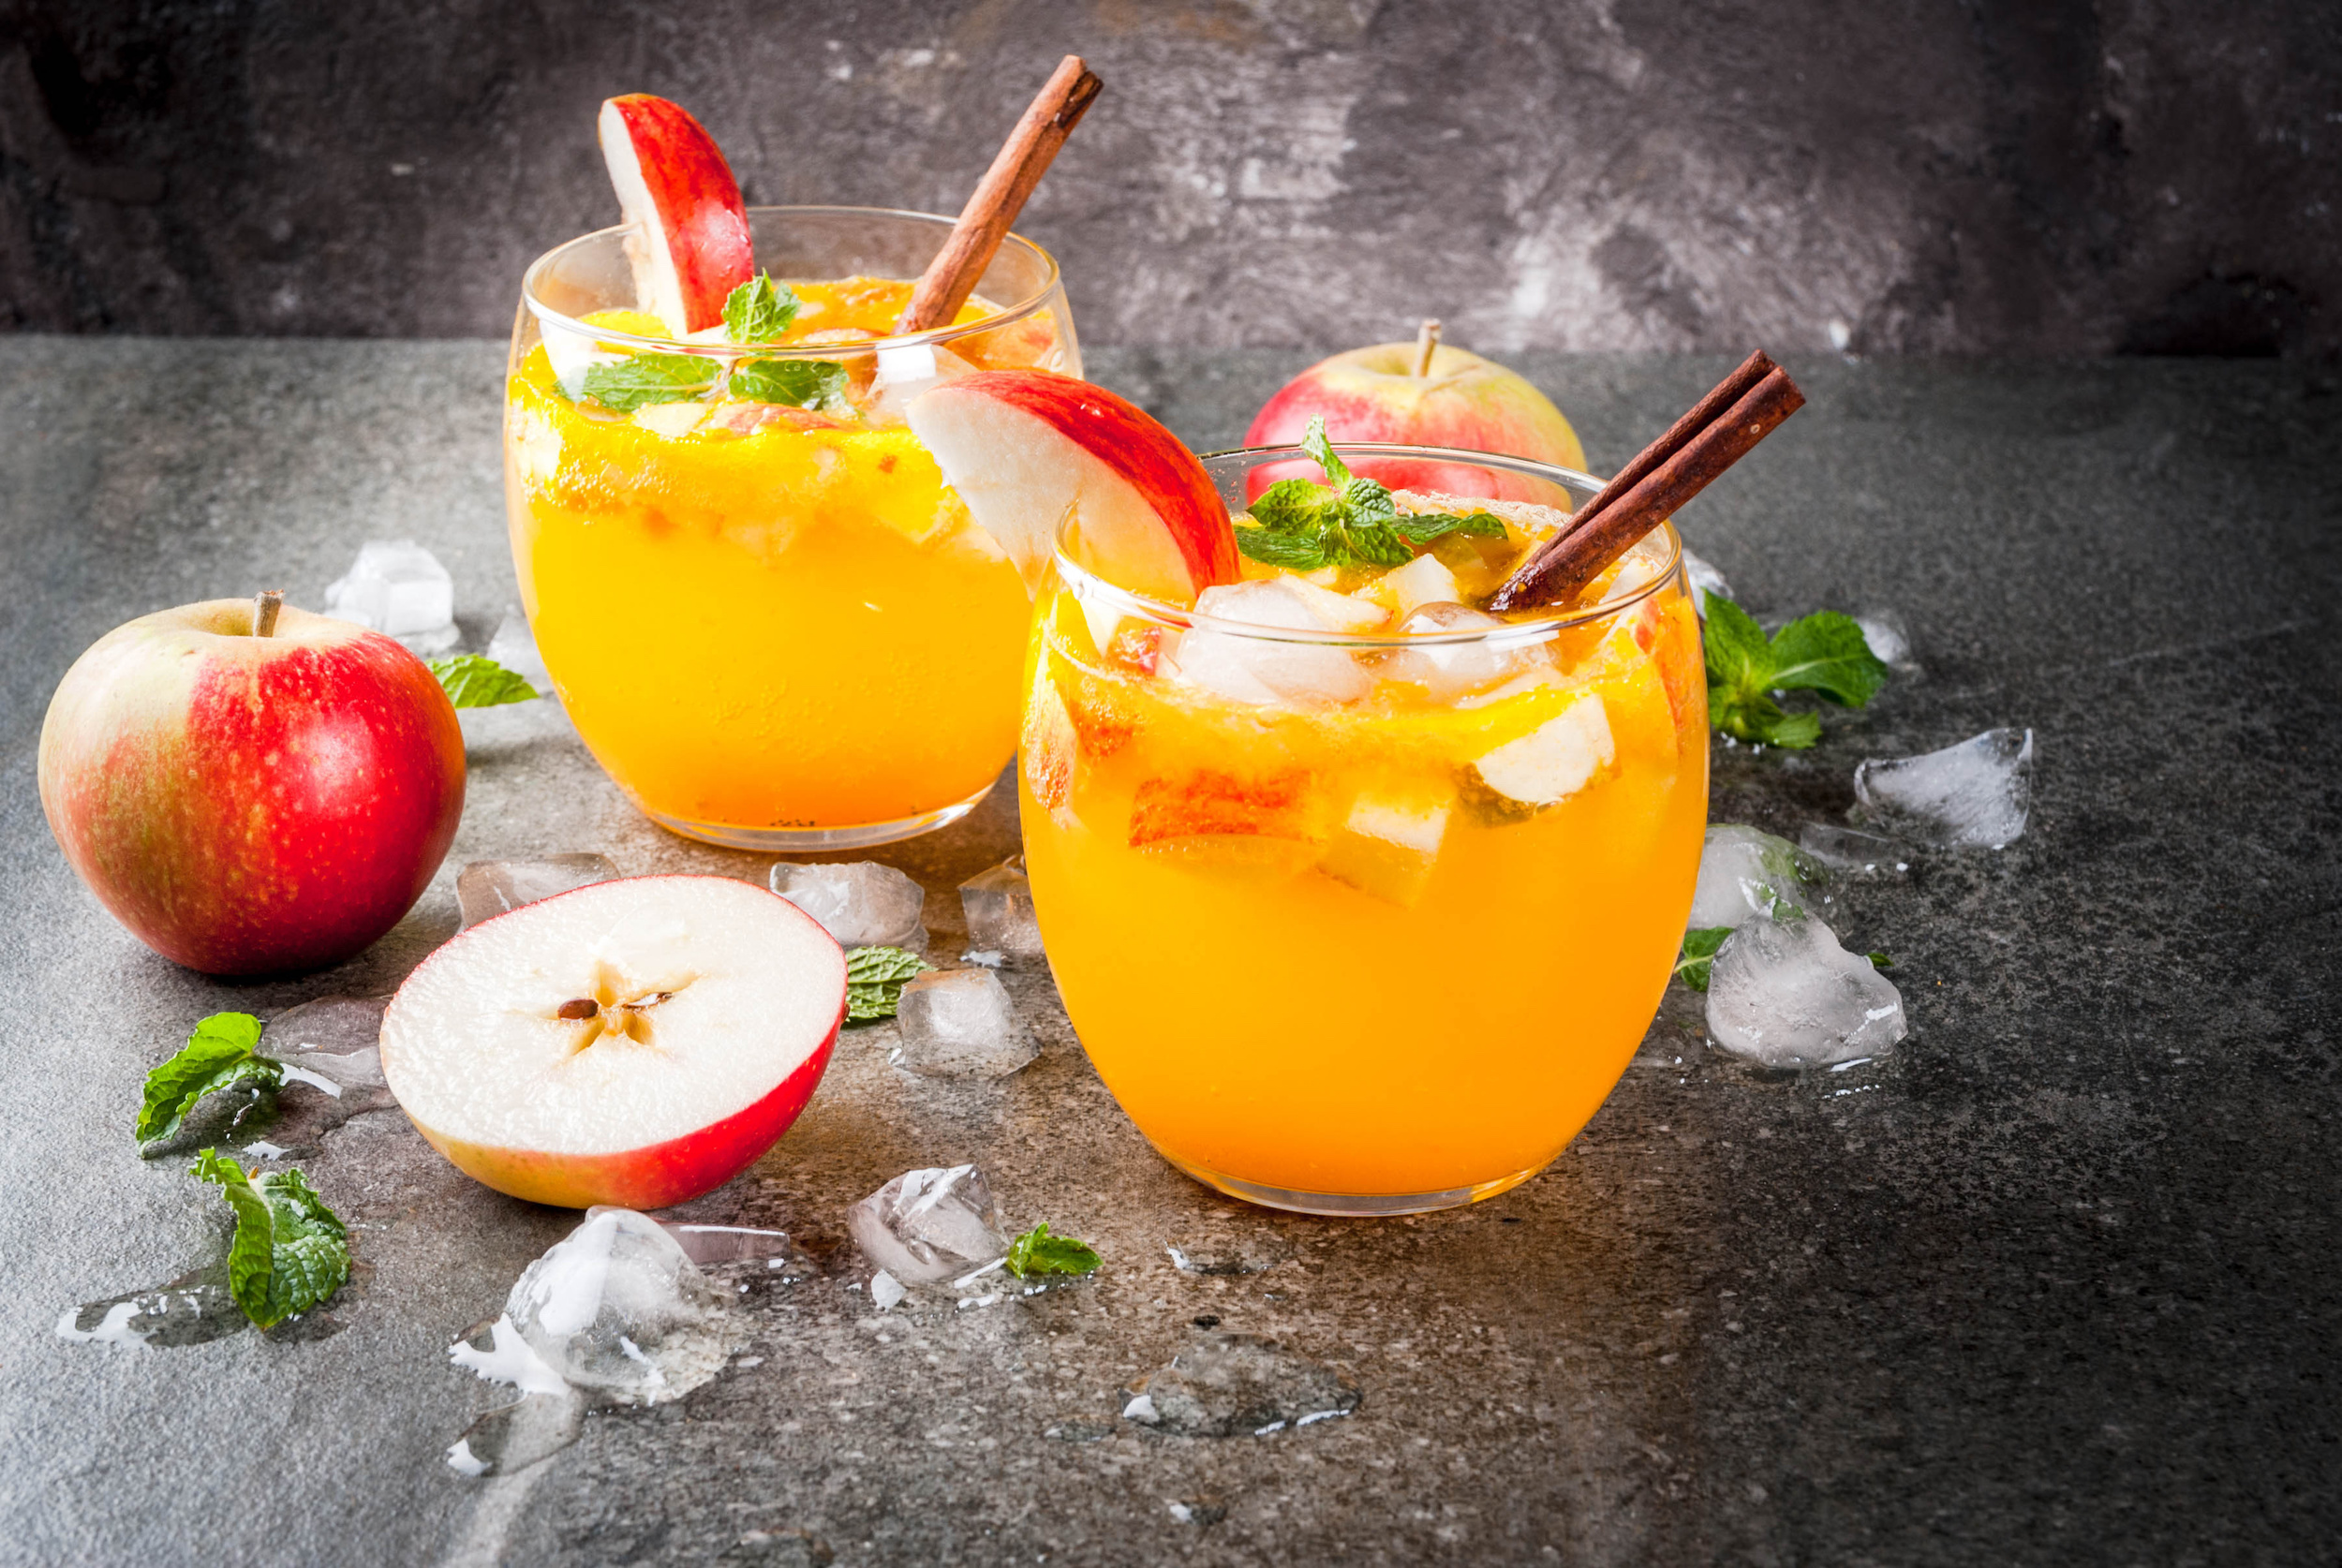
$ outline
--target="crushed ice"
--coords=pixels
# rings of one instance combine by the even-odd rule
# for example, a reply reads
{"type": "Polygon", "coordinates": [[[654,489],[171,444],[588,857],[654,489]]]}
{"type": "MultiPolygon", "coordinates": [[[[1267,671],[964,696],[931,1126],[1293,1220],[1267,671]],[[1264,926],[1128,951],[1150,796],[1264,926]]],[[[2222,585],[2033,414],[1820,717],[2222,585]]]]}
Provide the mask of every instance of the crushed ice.
{"type": "Polygon", "coordinates": [[[1898,990],[1863,954],[1845,952],[1827,924],[1811,916],[1780,921],[1757,915],[1738,927],[1716,953],[1711,970],[1706,1013],[1710,1036],[1719,1048],[1773,1069],[1821,1066],[1882,1054],[1905,1037],[1908,1028],[1898,990]]]}
{"type": "Polygon", "coordinates": [[[998,1206],[981,1171],[971,1163],[951,1167],[912,1170],[894,1178],[848,1210],[848,1231],[871,1265],[904,1285],[941,1283],[1004,1257],[1009,1250],[998,1206]]]}
{"type": "Polygon", "coordinates": [[[917,949],[924,947],[925,932],[921,918],[926,892],[917,882],[898,869],[873,862],[808,865],[784,861],[775,864],[770,873],[770,890],[797,906],[823,925],[839,944],[850,947],[882,945],[917,949]]]}
{"type": "Polygon", "coordinates": [[[1859,804],[1852,814],[1857,823],[1934,847],[2000,847],[2023,835],[2029,813],[2034,759],[2032,730],[1994,729],[1941,750],[1898,760],[1868,759],[1857,766],[1853,781],[1859,804]]]}

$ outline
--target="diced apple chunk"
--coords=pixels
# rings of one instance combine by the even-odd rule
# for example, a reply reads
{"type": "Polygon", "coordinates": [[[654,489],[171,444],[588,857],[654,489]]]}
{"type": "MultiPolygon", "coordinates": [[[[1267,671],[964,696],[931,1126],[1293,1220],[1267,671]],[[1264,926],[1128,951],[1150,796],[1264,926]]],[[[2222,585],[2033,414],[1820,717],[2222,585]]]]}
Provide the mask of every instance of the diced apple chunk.
{"type": "Polygon", "coordinates": [[[1418,902],[1430,876],[1445,837],[1453,800],[1453,794],[1435,799],[1360,795],[1331,839],[1319,868],[1328,875],[1371,895],[1410,909],[1418,902]]]}
{"type": "Polygon", "coordinates": [[[1035,800],[1063,826],[1075,825],[1069,807],[1078,747],[1076,732],[1065,703],[1045,669],[1038,673],[1027,709],[1020,742],[1020,766],[1035,800]]]}
{"type": "Polygon", "coordinates": [[[1323,833],[1314,818],[1309,771],[1292,768],[1259,775],[1240,775],[1206,768],[1182,777],[1147,778],[1139,784],[1134,798],[1128,839],[1133,848],[1193,856],[1223,865],[1297,872],[1315,860],[1323,848],[1323,833]]]}
{"type": "Polygon", "coordinates": [[[1616,750],[1603,701],[1598,694],[1586,693],[1539,728],[1484,755],[1470,769],[1471,780],[1499,806],[1522,814],[1562,802],[1586,786],[1600,769],[1615,762],[1616,750]]]}
{"type": "Polygon", "coordinates": [[[710,415],[710,405],[702,402],[688,400],[645,406],[635,410],[630,417],[638,426],[671,438],[680,437],[697,431],[710,415]]]}

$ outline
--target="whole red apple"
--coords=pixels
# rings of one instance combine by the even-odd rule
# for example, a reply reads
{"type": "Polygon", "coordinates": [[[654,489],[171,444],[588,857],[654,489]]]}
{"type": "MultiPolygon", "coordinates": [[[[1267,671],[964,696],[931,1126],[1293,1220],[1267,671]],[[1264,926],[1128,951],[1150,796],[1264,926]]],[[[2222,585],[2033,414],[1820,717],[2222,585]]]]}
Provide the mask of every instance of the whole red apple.
{"type": "Polygon", "coordinates": [[[86,651],[64,675],[47,713],[38,750],[38,790],[52,831],[78,874],[112,913],[154,950],[192,969],[214,974],[266,974],[323,967],[357,953],[389,929],[415,902],[446,853],[461,813],[465,778],[464,747],[454,710],[427,666],[394,641],[349,623],[287,608],[267,635],[255,636],[255,603],[226,599],[155,613],[115,629],[86,651]]]}
{"type": "MultiPolygon", "coordinates": [[[[1297,376],[1265,404],[1245,435],[1246,447],[1297,443],[1312,417],[1324,417],[1328,436],[1337,442],[1387,442],[1504,453],[1582,470],[1584,451],[1569,422],[1545,395],[1519,375],[1477,355],[1438,343],[1434,324],[1415,343],[1385,343],[1332,356],[1297,376]]],[[[1477,466],[1423,462],[1367,461],[1352,464],[1353,471],[1396,489],[1442,492],[1449,495],[1550,502],[1554,497],[1522,478],[1477,466]]],[[[1247,480],[1253,498],[1279,479],[1318,477],[1313,464],[1266,464],[1247,480]]]]}

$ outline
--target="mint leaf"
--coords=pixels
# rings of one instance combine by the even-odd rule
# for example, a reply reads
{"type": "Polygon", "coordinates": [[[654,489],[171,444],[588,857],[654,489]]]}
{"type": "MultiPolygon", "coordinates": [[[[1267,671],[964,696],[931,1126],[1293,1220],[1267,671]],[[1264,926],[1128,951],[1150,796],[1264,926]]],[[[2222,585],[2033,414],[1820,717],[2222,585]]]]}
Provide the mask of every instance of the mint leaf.
{"type": "Polygon", "coordinates": [[[793,322],[802,308],[801,303],[787,286],[774,283],[767,273],[760,272],[754,279],[735,288],[728,296],[722,314],[728,338],[735,344],[758,344],[777,341],[793,322]]]}
{"type": "Polygon", "coordinates": [[[1319,570],[1329,563],[1328,536],[1315,532],[1284,532],[1264,527],[1239,525],[1234,530],[1237,545],[1242,555],[1265,564],[1304,572],[1319,570]]]}
{"type": "Polygon", "coordinates": [[[1323,488],[1301,479],[1288,479],[1270,485],[1248,509],[1253,520],[1265,528],[1277,531],[1312,531],[1317,527],[1319,513],[1330,497],[1323,488]]]}
{"type": "Polygon", "coordinates": [[[1690,930],[1685,933],[1673,975],[1694,992],[1704,992],[1708,989],[1713,955],[1731,932],[1730,926],[1690,930]]]}
{"type": "Polygon", "coordinates": [[[180,1051],[151,1071],[145,1080],[142,1102],[133,1134],[141,1145],[163,1141],[176,1133],[194,1106],[203,1096],[245,1083],[276,1088],[284,1080],[281,1063],[254,1055],[262,1028],[256,1016],[241,1013],[218,1013],[200,1020],[180,1051]]]}
{"type": "Polygon", "coordinates": [[[1895,968],[1895,962],[1889,954],[1879,951],[1871,951],[1865,955],[1876,969],[1884,970],[1895,968]]]}
{"type": "Polygon", "coordinates": [[[1045,1221],[1014,1239],[1004,1264],[1007,1271],[1020,1280],[1042,1274],[1085,1275],[1097,1271],[1103,1261],[1094,1249],[1075,1238],[1051,1235],[1049,1225],[1045,1221]]]}
{"type": "Polygon", "coordinates": [[[349,1262],[345,1226],[297,1169],[247,1172],[209,1147],[200,1152],[190,1173],[220,1186],[237,1220],[230,1255],[230,1289],[239,1305],[256,1325],[264,1328],[315,1307],[332,1295],[348,1279],[349,1262]]]}
{"type": "Polygon", "coordinates": [[[1331,487],[1339,491],[1346,488],[1353,481],[1350,471],[1332,449],[1322,416],[1312,416],[1300,443],[1304,451],[1323,469],[1331,487]]]}
{"type": "Polygon", "coordinates": [[[719,368],[716,361],[696,356],[641,353],[615,364],[594,364],[586,371],[584,392],[615,412],[630,413],[647,405],[695,399],[713,388],[719,368]]]}
{"type": "Polygon", "coordinates": [[[1443,514],[1431,513],[1399,515],[1392,525],[1411,544],[1426,544],[1452,533],[1472,536],[1503,538],[1506,531],[1502,520],[1485,510],[1469,514],[1443,514]]]}
{"type": "Polygon", "coordinates": [[[803,360],[751,360],[734,366],[726,388],[728,397],[830,412],[848,411],[852,406],[845,393],[850,378],[845,365],[837,362],[803,360]]]}
{"type": "Polygon", "coordinates": [[[852,1023],[871,1022],[896,1016],[903,985],[910,979],[935,968],[914,954],[891,945],[856,948],[847,953],[848,994],[846,1021],[852,1023]]]}
{"type": "Polygon", "coordinates": [[[1388,526],[1397,516],[1395,501],[1390,491],[1378,481],[1369,479],[1352,479],[1341,487],[1340,497],[1350,523],[1356,525],[1388,526]]]}
{"type": "Polygon", "coordinates": [[[541,695],[524,677],[482,655],[470,654],[425,660],[455,708],[495,706],[533,700],[541,695]]]}
{"type": "Polygon", "coordinates": [[[1414,558],[1414,550],[1388,523],[1344,524],[1337,525],[1336,537],[1341,553],[1354,562],[1388,568],[1404,566],[1414,558]]]}
{"type": "Polygon", "coordinates": [[[1774,666],[1770,684],[1772,689],[1812,689],[1837,704],[1860,708],[1886,682],[1889,668],[1873,654],[1857,622],[1842,614],[1823,611],[1786,625],[1771,640],[1771,652],[1774,666]]]}
{"type": "Polygon", "coordinates": [[[1839,704],[1861,707],[1887,679],[1888,668],[1872,654],[1857,624],[1845,615],[1824,611],[1791,623],[1769,641],[1756,622],[1733,601],[1710,594],[1703,633],[1712,727],[1739,740],[1793,749],[1808,748],[1818,742],[1822,726],[1816,713],[1785,713],[1772,695],[1786,689],[1810,689],[1839,704]]]}

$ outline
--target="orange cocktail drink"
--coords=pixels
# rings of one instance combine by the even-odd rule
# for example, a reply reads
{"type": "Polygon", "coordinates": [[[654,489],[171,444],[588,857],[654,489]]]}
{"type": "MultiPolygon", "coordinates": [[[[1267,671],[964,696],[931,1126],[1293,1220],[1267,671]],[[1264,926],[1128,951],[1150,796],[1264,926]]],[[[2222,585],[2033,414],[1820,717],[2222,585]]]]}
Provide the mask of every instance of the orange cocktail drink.
{"type": "MultiPolygon", "coordinates": [[[[1615,565],[1572,613],[1506,622],[1472,610],[1594,481],[1532,463],[1470,458],[1544,484],[1557,507],[1399,495],[1400,512],[1478,513],[1477,532],[1449,534],[1400,566],[1346,564],[1305,571],[1247,560],[1244,580],[1178,610],[1128,593],[1060,552],[1033,626],[1020,787],[1028,867],[1051,964],[1075,1029],[1104,1080],[1142,1132],[1173,1161],[1223,1191],[1316,1212],[1390,1213],[1434,1207],[1500,1192],[1549,1163],[1608,1096],[1650,1023],[1670,970],[1696,880],[1708,802],[1705,692],[1699,634],[1671,528],[1655,532],[1615,565]]],[[[1284,449],[1205,459],[1233,511],[1245,507],[1246,477],[1284,449]]]]}
{"type": "Polygon", "coordinates": [[[750,221],[787,323],[744,351],[719,329],[681,341],[636,311],[621,230],[587,236],[547,255],[527,274],[509,375],[505,445],[510,533],[526,611],[560,698],[596,759],[647,815],[685,834],[735,846],[787,851],[873,844],[940,825],[973,806],[1013,753],[1030,586],[963,507],[903,421],[903,407],[923,389],[972,369],[1034,366],[1078,377],[1081,366],[1054,264],[1038,248],[1011,238],[952,327],[908,336],[891,335],[918,273],[948,230],[948,220],[851,209],[758,209],[750,221]]]}

